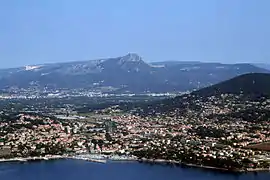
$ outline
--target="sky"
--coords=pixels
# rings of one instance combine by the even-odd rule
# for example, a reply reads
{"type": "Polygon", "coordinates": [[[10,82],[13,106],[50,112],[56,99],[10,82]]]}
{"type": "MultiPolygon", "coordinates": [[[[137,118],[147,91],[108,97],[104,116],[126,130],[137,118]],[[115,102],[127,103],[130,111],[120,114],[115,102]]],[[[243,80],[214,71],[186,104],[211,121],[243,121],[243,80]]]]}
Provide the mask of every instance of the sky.
{"type": "Polygon", "coordinates": [[[24,65],[97,59],[101,58],[122,56],[130,52],[139,54],[147,62],[172,60],[183,61],[200,61],[230,63],[242,62],[265,63],[270,62],[270,19],[270,0],[46,0],[42,1],[32,0],[8,0],[0,2],[0,68],[23,66],[24,65]]]}

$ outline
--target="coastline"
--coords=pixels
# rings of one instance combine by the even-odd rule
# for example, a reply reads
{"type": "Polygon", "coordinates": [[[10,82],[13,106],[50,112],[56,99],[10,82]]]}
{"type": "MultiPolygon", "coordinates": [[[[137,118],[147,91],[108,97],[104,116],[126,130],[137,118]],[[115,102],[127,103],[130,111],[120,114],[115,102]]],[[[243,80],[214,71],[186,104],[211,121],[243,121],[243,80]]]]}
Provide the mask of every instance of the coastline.
{"type": "Polygon", "coordinates": [[[151,159],[144,159],[140,160],[141,162],[152,163],[168,164],[177,165],[181,165],[185,166],[198,168],[209,169],[222,171],[237,172],[241,172],[237,170],[238,171],[233,171],[225,168],[221,168],[209,166],[200,165],[192,164],[184,163],[179,161],[171,160],[155,159],[157,160],[151,159]]]}
{"type": "Polygon", "coordinates": [[[198,168],[214,170],[228,172],[242,173],[249,172],[270,172],[270,167],[268,168],[255,168],[257,169],[248,168],[244,170],[245,169],[229,169],[216,167],[210,166],[199,165],[195,164],[191,164],[178,161],[173,160],[155,159],[142,159],[137,161],[139,161],[139,162],[163,164],[168,164],[177,165],[198,168]]]}
{"type": "Polygon", "coordinates": [[[64,156],[56,155],[52,155],[52,156],[36,157],[28,157],[24,158],[20,157],[7,159],[0,159],[0,163],[9,162],[26,162],[37,161],[41,161],[46,160],[44,161],[50,160],[65,159],[69,156],[63,155],[64,156]]]}
{"type": "Polygon", "coordinates": [[[111,156],[94,154],[91,154],[87,155],[52,155],[41,157],[32,157],[20,158],[0,159],[0,163],[11,162],[20,162],[25,163],[23,162],[43,161],[58,160],[62,159],[81,160],[88,161],[96,163],[105,163],[108,161],[106,160],[117,162],[137,162],[146,163],[163,164],[167,164],[191,167],[198,168],[213,170],[228,172],[243,173],[252,172],[256,173],[257,172],[270,172],[270,167],[268,168],[260,168],[252,169],[254,168],[240,169],[232,169],[220,168],[211,166],[207,166],[194,164],[183,163],[183,162],[173,160],[157,159],[139,159],[135,157],[115,156],[111,156]]]}

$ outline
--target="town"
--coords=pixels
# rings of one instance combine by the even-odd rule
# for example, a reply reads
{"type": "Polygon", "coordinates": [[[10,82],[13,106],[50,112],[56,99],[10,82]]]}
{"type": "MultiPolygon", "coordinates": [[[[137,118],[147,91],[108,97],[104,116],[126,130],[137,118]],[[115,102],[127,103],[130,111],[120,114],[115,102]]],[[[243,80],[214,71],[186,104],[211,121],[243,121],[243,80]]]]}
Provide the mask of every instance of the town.
{"type": "Polygon", "coordinates": [[[42,109],[38,109],[40,113],[30,112],[1,112],[0,131],[0,157],[3,159],[18,158],[41,157],[56,155],[93,155],[104,155],[108,156],[115,155],[128,157],[131,159],[146,162],[162,162],[196,166],[223,170],[242,171],[248,171],[269,170],[270,162],[269,142],[270,138],[270,124],[268,111],[270,107],[270,99],[264,98],[253,100],[243,100],[240,95],[223,94],[219,96],[211,96],[207,98],[195,98],[189,95],[183,97],[181,103],[186,105],[176,109],[169,107],[174,111],[166,112],[163,104],[156,107],[136,108],[128,112],[123,111],[119,106],[113,106],[87,113],[72,111],[66,114],[66,109],[57,107],[53,108],[53,113],[42,113],[42,109]],[[257,111],[249,111],[251,107],[257,111]],[[163,106],[163,113],[159,107],[163,106]]]}

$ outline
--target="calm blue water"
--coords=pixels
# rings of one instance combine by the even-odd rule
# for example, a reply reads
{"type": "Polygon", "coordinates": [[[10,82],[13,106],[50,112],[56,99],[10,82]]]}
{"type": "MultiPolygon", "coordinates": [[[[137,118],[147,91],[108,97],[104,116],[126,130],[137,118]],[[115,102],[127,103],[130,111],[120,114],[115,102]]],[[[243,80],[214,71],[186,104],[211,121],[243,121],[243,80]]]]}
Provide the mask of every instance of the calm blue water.
{"type": "Polygon", "coordinates": [[[58,160],[56,161],[38,162],[21,164],[15,163],[4,163],[0,164],[0,180],[71,180],[144,180],[270,180],[270,173],[258,173],[257,175],[253,173],[239,175],[217,172],[195,168],[184,168],[171,166],[142,164],[135,162],[123,163],[115,162],[104,164],[93,163],[84,161],[70,160],[58,160]]]}

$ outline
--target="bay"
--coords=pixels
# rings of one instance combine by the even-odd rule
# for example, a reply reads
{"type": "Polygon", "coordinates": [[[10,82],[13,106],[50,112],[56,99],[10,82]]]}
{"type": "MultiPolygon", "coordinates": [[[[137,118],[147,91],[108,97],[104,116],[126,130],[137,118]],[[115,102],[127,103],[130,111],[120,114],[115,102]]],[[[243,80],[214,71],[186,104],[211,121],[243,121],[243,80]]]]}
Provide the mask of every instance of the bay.
{"type": "Polygon", "coordinates": [[[71,180],[121,180],[270,180],[270,173],[266,172],[256,173],[246,173],[242,174],[223,172],[208,170],[197,168],[184,167],[165,165],[154,165],[135,162],[111,162],[104,164],[94,163],[78,160],[58,160],[54,161],[46,161],[27,163],[19,164],[21,163],[0,163],[0,179],[3,180],[71,180]]]}

